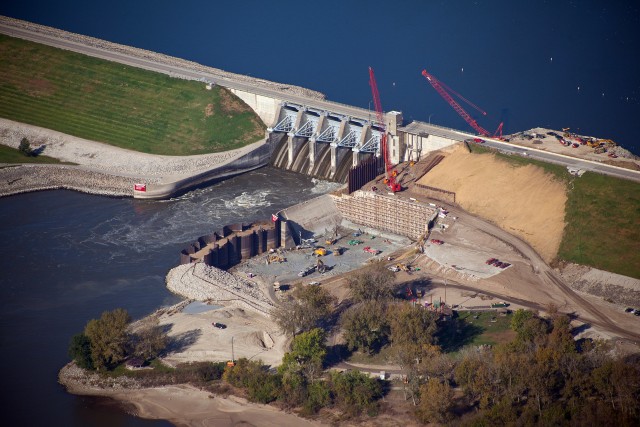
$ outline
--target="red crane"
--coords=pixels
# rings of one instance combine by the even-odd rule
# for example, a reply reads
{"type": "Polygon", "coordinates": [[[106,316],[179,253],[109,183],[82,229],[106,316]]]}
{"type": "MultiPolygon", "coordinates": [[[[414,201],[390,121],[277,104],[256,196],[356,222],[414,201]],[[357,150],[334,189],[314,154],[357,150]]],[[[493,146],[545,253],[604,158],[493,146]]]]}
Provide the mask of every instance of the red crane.
{"type": "Polygon", "coordinates": [[[380,148],[385,164],[385,182],[390,190],[395,193],[402,190],[401,185],[395,181],[396,172],[391,170],[392,168],[391,162],[388,150],[386,126],[376,82],[373,69],[369,66],[370,84],[375,107],[377,120],[382,127],[382,132],[380,144],[380,148]]]}
{"type": "MultiPolygon", "coordinates": [[[[440,81],[434,76],[423,69],[422,74],[433,87],[443,98],[446,102],[450,104],[455,111],[473,128],[480,134],[489,138],[491,135],[487,130],[483,128],[451,97],[447,91],[448,90],[453,93],[483,115],[487,116],[487,113],[440,81]]],[[[502,136],[502,130],[503,124],[501,122],[493,136],[501,138],[502,136]]]]}

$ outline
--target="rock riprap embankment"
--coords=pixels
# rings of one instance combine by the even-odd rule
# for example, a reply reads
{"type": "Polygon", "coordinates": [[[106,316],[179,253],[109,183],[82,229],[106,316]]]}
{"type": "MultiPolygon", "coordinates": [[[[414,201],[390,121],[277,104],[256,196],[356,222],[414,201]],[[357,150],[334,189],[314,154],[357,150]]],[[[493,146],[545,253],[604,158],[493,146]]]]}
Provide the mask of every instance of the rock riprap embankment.
{"type": "Polygon", "coordinates": [[[167,288],[171,291],[186,298],[201,301],[209,301],[224,304],[238,304],[246,308],[258,311],[262,313],[268,313],[273,307],[273,303],[266,297],[257,284],[222,270],[201,263],[181,265],[170,270],[166,277],[167,288]]]}
{"type": "Polygon", "coordinates": [[[21,165],[0,168],[0,196],[5,196],[39,190],[60,189],[69,189],[87,193],[111,196],[130,196],[134,180],[126,177],[110,175],[75,168],[71,166],[41,165],[21,165]]]}

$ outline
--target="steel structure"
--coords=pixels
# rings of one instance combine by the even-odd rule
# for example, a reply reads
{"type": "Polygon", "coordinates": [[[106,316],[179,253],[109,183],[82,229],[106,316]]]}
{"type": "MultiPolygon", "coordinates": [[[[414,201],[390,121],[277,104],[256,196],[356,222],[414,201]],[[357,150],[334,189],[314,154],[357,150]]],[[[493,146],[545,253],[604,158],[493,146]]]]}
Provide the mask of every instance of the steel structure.
{"type": "Polygon", "coordinates": [[[340,140],[337,144],[337,146],[342,147],[347,147],[352,148],[358,145],[358,141],[360,137],[361,133],[361,128],[353,126],[349,131],[345,137],[340,140]]]}
{"type": "Polygon", "coordinates": [[[307,116],[308,120],[295,132],[295,136],[302,137],[310,138],[315,134],[318,121],[318,117],[307,116]]]}
{"type": "Polygon", "coordinates": [[[360,152],[375,153],[379,153],[381,137],[382,133],[371,128],[371,138],[365,142],[359,150],[360,152]]]}
{"type": "Polygon", "coordinates": [[[374,103],[376,112],[376,117],[382,129],[380,141],[380,150],[384,159],[385,167],[385,182],[390,190],[395,193],[401,190],[400,184],[396,182],[394,174],[392,171],[391,163],[387,141],[387,137],[386,126],[383,113],[376,81],[375,78],[373,69],[369,67],[370,84],[374,103]]]}
{"type": "MultiPolygon", "coordinates": [[[[445,84],[437,79],[436,77],[429,73],[425,69],[421,73],[431,85],[450,106],[477,132],[482,135],[487,137],[491,136],[490,132],[483,128],[451,97],[447,91],[448,90],[453,93],[469,105],[478,111],[483,115],[487,116],[487,113],[471,102],[450,88],[445,84]]],[[[503,123],[500,123],[494,135],[497,136],[499,131],[502,136],[502,131],[503,123]]]]}
{"type": "Polygon", "coordinates": [[[339,124],[333,124],[330,122],[325,129],[325,130],[320,133],[317,138],[317,142],[336,143],[338,138],[339,124]]]}

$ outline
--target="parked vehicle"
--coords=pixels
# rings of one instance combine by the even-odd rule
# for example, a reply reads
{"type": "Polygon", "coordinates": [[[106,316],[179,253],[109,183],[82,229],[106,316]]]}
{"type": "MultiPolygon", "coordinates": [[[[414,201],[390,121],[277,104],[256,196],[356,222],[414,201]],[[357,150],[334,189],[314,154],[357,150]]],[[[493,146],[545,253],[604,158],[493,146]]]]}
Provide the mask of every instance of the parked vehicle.
{"type": "Polygon", "coordinates": [[[219,329],[225,329],[228,327],[225,324],[217,322],[212,323],[213,326],[219,329]]]}
{"type": "Polygon", "coordinates": [[[485,262],[485,264],[490,265],[494,262],[498,260],[495,258],[491,258],[489,259],[485,262]]]}
{"type": "Polygon", "coordinates": [[[440,245],[444,244],[444,241],[436,239],[431,239],[431,243],[433,244],[440,245]]]}

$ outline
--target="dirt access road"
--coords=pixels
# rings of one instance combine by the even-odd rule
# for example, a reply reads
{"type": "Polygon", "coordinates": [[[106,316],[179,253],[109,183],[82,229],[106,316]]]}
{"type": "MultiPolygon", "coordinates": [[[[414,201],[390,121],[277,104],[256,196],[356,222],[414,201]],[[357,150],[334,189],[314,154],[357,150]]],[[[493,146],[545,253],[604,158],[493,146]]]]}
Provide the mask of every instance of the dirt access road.
{"type": "MultiPolygon", "coordinates": [[[[458,222],[474,228],[506,244],[530,263],[531,271],[536,279],[536,285],[535,292],[546,296],[545,300],[558,303],[558,309],[563,312],[575,314],[581,321],[598,326],[615,335],[636,342],[640,342],[640,334],[637,329],[627,329],[620,326],[629,323],[629,316],[609,310],[605,314],[601,308],[588,301],[570,288],[542,258],[531,246],[519,238],[503,230],[492,223],[475,216],[457,207],[443,205],[450,211],[449,216],[456,216],[458,222]]],[[[526,282],[513,281],[514,290],[522,295],[530,295],[535,289],[528,288],[530,284],[526,282]]],[[[528,307],[544,310],[545,305],[529,300],[528,307]]],[[[513,293],[493,293],[498,297],[506,300],[513,299],[513,293]]],[[[525,305],[525,299],[521,299],[520,304],[525,305]]],[[[472,288],[476,290],[485,291],[478,288],[472,288]]]]}

